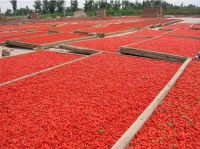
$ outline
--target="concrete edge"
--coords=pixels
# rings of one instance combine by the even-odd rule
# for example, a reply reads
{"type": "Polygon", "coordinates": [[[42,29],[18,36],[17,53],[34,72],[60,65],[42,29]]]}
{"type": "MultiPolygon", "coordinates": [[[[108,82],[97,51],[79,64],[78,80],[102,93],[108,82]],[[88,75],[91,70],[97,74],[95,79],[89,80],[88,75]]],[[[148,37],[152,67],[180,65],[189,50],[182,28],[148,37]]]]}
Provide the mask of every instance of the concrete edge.
{"type": "Polygon", "coordinates": [[[10,56],[2,57],[0,59],[7,59],[17,57],[22,55],[26,55],[31,54],[38,51],[34,50],[30,51],[32,52],[27,53],[23,53],[18,55],[14,55],[10,56]]]}
{"type": "Polygon", "coordinates": [[[176,73],[168,83],[161,91],[157,96],[151,103],[143,112],[137,119],[129,128],[113,146],[112,149],[126,149],[130,143],[134,138],[139,131],[145,123],[152,115],[156,109],[164,99],[169,92],[175,84],[176,82],[182,74],[187,67],[191,61],[193,59],[189,58],[182,64],[182,65],[176,73]]]}
{"type": "Polygon", "coordinates": [[[160,52],[156,52],[148,50],[138,49],[134,48],[130,48],[125,46],[123,47],[122,48],[121,46],[120,51],[122,54],[126,54],[130,55],[139,56],[151,58],[157,59],[170,61],[183,63],[186,59],[187,61],[187,57],[183,57],[183,56],[176,55],[160,52]]]}
{"type": "Polygon", "coordinates": [[[32,49],[36,48],[41,49],[45,49],[53,47],[57,45],[63,44],[65,43],[78,41],[87,40],[94,39],[97,37],[95,36],[85,36],[87,37],[83,37],[71,39],[61,41],[49,43],[40,45],[30,44],[32,43],[27,43],[19,41],[11,40],[7,40],[6,43],[8,45],[19,47],[27,48],[28,49],[32,49]]]}
{"type": "Polygon", "coordinates": [[[4,57],[2,56],[3,54],[3,51],[0,47],[0,58],[4,57]]]}
{"type": "Polygon", "coordinates": [[[102,52],[97,50],[92,49],[79,47],[70,45],[62,45],[58,47],[62,48],[60,49],[65,49],[70,51],[71,52],[77,54],[75,53],[80,54],[89,55],[94,54],[100,52],[102,52]]]}
{"type": "Polygon", "coordinates": [[[187,36],[181,35],[171,34],[167,34],[165,35],[170,36],[180,38],[187,38],[191,39],[200,40],[200,38],[198,37],[197,37],[192,36],[194,37],[190,36],[185,35],[187,36]]]}

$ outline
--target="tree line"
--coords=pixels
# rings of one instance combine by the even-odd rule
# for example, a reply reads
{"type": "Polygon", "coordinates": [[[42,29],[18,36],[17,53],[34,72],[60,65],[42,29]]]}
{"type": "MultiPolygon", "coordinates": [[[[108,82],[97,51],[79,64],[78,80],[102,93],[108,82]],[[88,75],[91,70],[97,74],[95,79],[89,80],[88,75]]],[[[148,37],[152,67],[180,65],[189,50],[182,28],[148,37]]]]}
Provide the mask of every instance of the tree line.
{"type": "Polygon", "coordinates": [[[66,8],[65,5],[65,1],[63,0],[35,0],[33,6],[34,10],[30,9],[27,5],[26,8],[22,8],[18,9],[17,6],[17,0],[10,0],[10,2],[12,5],[12,10],[8,9],[7,10],[5,13],[7,15],[25,15],[34,11],[35,12],[37,12],[43,14],[63,13],[65,9],[68,11],[74,11],[78,10],[78,1],[76,0],[71,0],[71,4],[70,7],[66,8]]]}
{"type": "MultiPolygon", "coordinates": [[[[169,3],[164,0],[144,0],[142,3],[137,0],[134,2],[132,2],[128,0],[110,0],[108,3],[108,0],[85,0],[84,7],[84,11],[86,12],[90,12],[95,11],[101,9],[105,9],[108,11],[117,11],[122,10],[126,11],[131,10],[139,10],[143,9],[147,7],[156,7],[161,6],[165,9],[170,9],[189,8],[195,8],[197,7],[194,5],[183,6],[185,5],[181,4],[181,6],[177,6],[169,3]]],[[[70,0],[70,6],[66,8],[65,5],[65,1],[63,0],[35,0],[33,6],[34,10],[31,10],[27,5],[26,8],[22,8],[18,9],[17,6],[17,0],[9,0],[12,5],[13,10],[8,9],[5,13],[7,15],[26,15],[32,12],[33,11],[37,12],[41,14],[46,14],[63,13],[65,9],[65,13],[72,12],[79,10],[78,5],[78,0],[70,0]]]]}

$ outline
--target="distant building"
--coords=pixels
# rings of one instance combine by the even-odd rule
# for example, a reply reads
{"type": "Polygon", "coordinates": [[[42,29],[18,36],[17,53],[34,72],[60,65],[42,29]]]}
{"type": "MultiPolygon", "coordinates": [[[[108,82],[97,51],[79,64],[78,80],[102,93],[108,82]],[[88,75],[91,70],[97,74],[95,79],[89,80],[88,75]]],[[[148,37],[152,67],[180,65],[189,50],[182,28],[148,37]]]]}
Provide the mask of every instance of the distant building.
{"type": "Polygon", "coordinates": [[[106,17],[106,9],[101,9],[103,10],[97,10],[96,12],[96,16],[99,17],[106,17]]]}
{"type": "Polygon", "coordinates": [[[75,11],[74,13],[74,17],[87,17],[86,13],[82,10],[78,10],[80,11],[75,11]]]}
{"type": "Polygon", "coordinates": [[[159,18],[162,18],[163,16],[163,11],[162,7],[148,7],[150,8],[145,8],[143,12],[142,17],[159,18]]]}
{"type": "Polygon", "coordinates": [[[36,12],[32,12],[31,15],[31,19],[38,19],[40,16],[40,14],[36,12]]]}

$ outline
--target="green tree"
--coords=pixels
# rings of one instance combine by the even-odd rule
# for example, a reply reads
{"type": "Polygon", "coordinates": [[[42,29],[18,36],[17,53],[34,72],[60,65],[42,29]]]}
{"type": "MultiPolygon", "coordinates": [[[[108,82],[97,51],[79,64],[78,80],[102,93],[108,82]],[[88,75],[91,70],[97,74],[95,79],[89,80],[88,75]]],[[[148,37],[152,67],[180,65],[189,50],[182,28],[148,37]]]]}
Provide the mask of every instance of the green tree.
{"type": "Polygon", "coordinates": [[[17,9],[17,0],[10,0],[10,2],[12,5],[14,15],[16,15],[17,9]]]}
{"type": "Polygon", "coordinates": [[[55,13],[56,9],[56,0],[50,0],[49,3],[49,12],[51,13],[55,13]]]}
{"type": "Polygon", "coordinates": [[[166,1],[162,1],[162,4],[161,4],[163,8],[164,9],[169,8],[173,8],[173,4],[167,3],[166,1]]]}
{"type": "Polygon", "coordinates": [[[88,0],[85,0],[84,6],[84,10],[85,12],[88,11],[88,0]]]}
{"type": "Polygon", "coordinates": [[[120,0],[111,0],[110,3],[111,8],[115,10],[119,10],[121,6],[120,0]]]}
{"type": "Polygon", "coordinates": [[[34,5],[33,5],[35,9],[36,12],[41,12],[42,8],[42,4],[41,0],[35,0],[34,4],[35,3],[34,5]]]}
{"type": "Polygon", "coordinates": [[[146,0],[142,2],[142,7],[144,8],[151,7],[151,3],[150,0],[146,0]]]}
{"type": "Polygon", "coordinates": [[[191,4],[186,7],[190,8],[196,8],[196,6],[192,4],[191,4]]]}
{"type": "Polygon", "coordinates": [[[101,9],[105,9],[107,6],[107,0],[99,0],[99,8],[101,9]]]}
{"type": "Polygon", "coordinates": [[[132,9],[136,9],[136,7],[135,3],[131,2],[128,4],[131,6],[128,6],[132,9]]]}
{"type": "Polygon", "coordinates": [[[118,10],[120,9],[121,5],[120,0],[115,0],[112,5],[111,5],[113,9],[118,10]]]}
{"type": "Polygon", "coordinates": [[[17,15],[21,16],[28,15],[30,13],[30,9],[28,8],[27,10],[27,6],[26,8],[21,8],[17,10],[17,15]]]}
{"type": "Polygon", "coordinates": [[[141,3],[138,2],[138,0],[136,0],[135,5],[136,9],[142,9],[143,8],[141,3]]]}
{"type": "Polygon", "coordinates": [[[122,4],[120,5],[122,5],[122,9],[123,9],[127,10],[129,6],[129,1],[127,0],[122,0],[122,4]]]}
{"type": "Polygon", "coordinates": [[[151,3],[151,7],[157,7],[161,6],[162,2],[161,0],[151,0],[150,3],[151,3]]]}
{"type": "Polygon", "coordinates": [[[43,0],[42,5],[42,10],[44,14],[47,14],[49,11],[49,4],[48,0],[43,0]]]}
{"type": "Polygon", "coordinates": [[[57,0],[56,3],[57,10],[60,14],[61,13],[64,11],[64,0],[57,0]]]}
{"type": "Polygon", "coordinates": [[[11,16],[12,14],[12,10],[11,9],[7,9],[5,13],[6,16],[11,16]]]}
{"type": "Polygon", "coordinates": [[[94,4],[94,10],[98,10],[99,8],[99,1],[95,1],[94,4]]]}
{"type": "Polygon", "coordinates": [[[73,12],[78,10],[78,1],[76,0],[71,0],[71,9],[73,12]]]}
{"type": "Polygon", "coordinates": [[[85,0],[84,9],[86,11],[90,11],[94,10],[94,0],[85,0]]]}

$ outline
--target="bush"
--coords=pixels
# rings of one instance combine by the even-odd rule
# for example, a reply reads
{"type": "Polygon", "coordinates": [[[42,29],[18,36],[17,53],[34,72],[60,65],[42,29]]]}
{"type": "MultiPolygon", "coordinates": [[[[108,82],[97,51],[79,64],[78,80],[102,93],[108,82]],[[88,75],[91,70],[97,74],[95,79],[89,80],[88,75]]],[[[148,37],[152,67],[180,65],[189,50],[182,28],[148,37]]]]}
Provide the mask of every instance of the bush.
{"type": "Polygon", "coordinates": [[[198,8],[181,8],[173,9],[175,8],[171,9],[165,9],[164,12],[165,15],[200,15],[200,9],[198,8]]]}
{"type": "Polygon", "coordinates": [[[139,10],[135,10],[131,9],[129,10],[108,10],[107,13],[108,16],[131,16],[138,15],[143,11],[139,10]]]}
{"type": "Polygon", "coordinates": [[[88,16],[96,16],[96,11],[89,11],[85,12],[87,15],[88,16]]]}

